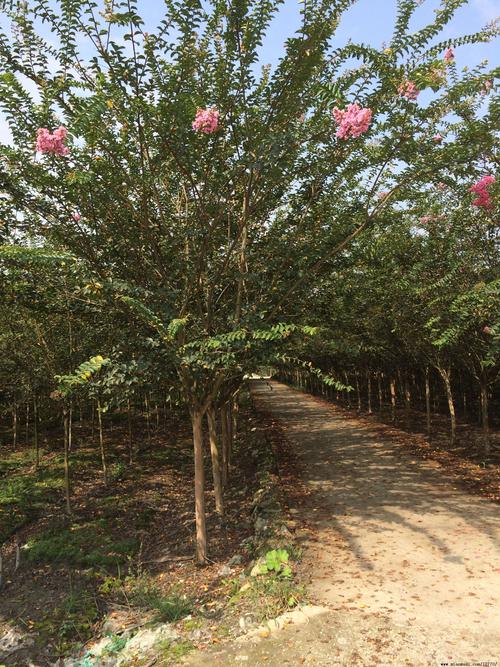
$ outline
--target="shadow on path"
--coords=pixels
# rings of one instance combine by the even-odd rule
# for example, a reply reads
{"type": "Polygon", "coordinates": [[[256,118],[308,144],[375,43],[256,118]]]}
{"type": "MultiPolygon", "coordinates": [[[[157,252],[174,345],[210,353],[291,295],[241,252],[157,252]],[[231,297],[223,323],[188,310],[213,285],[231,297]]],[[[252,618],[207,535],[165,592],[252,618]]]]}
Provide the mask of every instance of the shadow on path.
{"type": "Polygon", "coordinates": [[[348,419],[334,406],[327,406],[314,398],[276,382],[269,383],[256,380],[250,384],[257,407],[265,410],[279,421],[298,458],[301,478],[312,492],[303,507],[298,508],[300,521],[308,527],[302,538],[307,545],[305,564],[311,575],[311,588],[316,600],[333,608],[385,614],[397,625],[416,624],[429,639],[429,660],[445,655],[454,659],[491,660],[498,657],[500,618],[498,603],[500,588],[500,564],[498,507],[487,500],[469,495],[456,487],[453,480],[435,463],[414,458],[355,419],[348,419]]]}

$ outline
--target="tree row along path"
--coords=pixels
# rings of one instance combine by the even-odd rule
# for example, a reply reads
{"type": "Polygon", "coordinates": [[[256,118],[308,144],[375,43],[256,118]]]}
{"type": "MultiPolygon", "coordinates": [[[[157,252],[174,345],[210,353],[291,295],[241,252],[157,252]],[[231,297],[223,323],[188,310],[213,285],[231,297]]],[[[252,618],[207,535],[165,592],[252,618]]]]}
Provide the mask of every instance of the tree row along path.
{"type": "Polygon", "coordinates": [[[310,577],[309,592],[316,603],[325,607],[324,612],[299,625],[290,625],[270,637],[216,652],[202,664],[293,665],[343,665],[350,667],[380,665],[403,665],[500,664],[500,558],[498,505],[463,492],[436,463],[415,459],[392,442],[384,440],[359,421],[347,417],[340,409],[276,382],[254,381],[251,388],[258,409],[265,410],[280,423],[297,459],[300,477],[309,491],[304,502],[291,510],[299,526],[299,541],[306,548],[302,568],[310,577]]]}

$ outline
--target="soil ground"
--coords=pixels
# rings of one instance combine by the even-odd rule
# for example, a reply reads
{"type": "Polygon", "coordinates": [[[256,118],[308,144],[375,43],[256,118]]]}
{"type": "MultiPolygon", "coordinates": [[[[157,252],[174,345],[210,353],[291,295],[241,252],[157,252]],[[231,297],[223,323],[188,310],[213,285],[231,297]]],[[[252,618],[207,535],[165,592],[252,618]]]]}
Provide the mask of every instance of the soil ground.
{"type": "Polygon", "coordinates": [[[399,445],[396,439],[335,406],[276,382],[254,381],[252,389],[256,405],[279,422],[297,458],[300,492],[290,496],[291,511],[297,523],[296,539],[306,548],[301,572],[307,577],[314,601],[324,606],[324,612],[299,625],[293,623],[269,638],[229,645],[189,659],[189,665],[305,665],[358,667],[410,665],[414,667],[434,665],[497,665],[500,660],[500,617],[498,600],[500,589],[499,507],[489,500],[467,494],[456,471],[447,472],[440,463],[399,445]]]}
{"type": "Polygon", "coordinates": [[[226,522],[221,523],[216,515],[211,485],[210,459],[207,448],[206,464],[207,486],[207,522],[210,538],[210,564],[204,568],[196,567],[193,556],[194,517],[192,493],[193,463],[189,420],[175,415],[152,424],[151,442],[148,442],[146,420],[136,419],[134,423],[134,443],[139,449],[132,464],[128,464],[127,431],[126,419],[106,423],[105,442],[111,479],[106,486],[99,468],[99,449],[88,423],[75,423],[71,466],[73,515],[65,515],[61,440],[58,428],[44,434],[44,453],[39,474],[34,471],[31,450],[21,442],[15,450],[9,445],[3,445],[0,472],[0,486],[5,504],[0,504],[0,544],[3,561],[3,586],[0,592],[0,638],[9,627],[28,635],[35,641],[28,649],[0,656],[0,665],[46,665],[100,634],[105,615],[118,612],[130,616],[123,621],[133,623],[138,611],[113,595],[113,587],[127,576],[147,576],[159,595],[187,598],[194,614],[214,615],[220,598],[226,599],[229,585],[220,574],[221,567],[240,547],[241,540],[253,534],[251,507],[260,448],[265,447],[264,428],[257,428],[243,409],[240,434],[245,447],[235,452],[236,465],[232,467],[231,487],[226,495],[226,522]],[[21,564],[15,572],[16,541],[20,545],[21,564]],[[35,559],[30,545],[42,548],[35,559]],[[111,594],[103,593],[107,585],[111,594]]]}

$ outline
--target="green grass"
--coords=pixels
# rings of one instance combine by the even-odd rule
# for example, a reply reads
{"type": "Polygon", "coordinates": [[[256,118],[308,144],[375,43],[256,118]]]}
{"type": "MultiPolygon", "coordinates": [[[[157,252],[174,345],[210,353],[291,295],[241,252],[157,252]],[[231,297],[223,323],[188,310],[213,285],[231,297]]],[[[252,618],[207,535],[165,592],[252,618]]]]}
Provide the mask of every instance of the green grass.
{"type": "Polygon", "coordinates": [[[109,576],[105,578],[99,588],[99,592],[105,596],[109,596],[112,600],[119,601],[132,606],[156,612],[155,620],[165,622],[173,622],[177,621],[193,612],[193,604],[188,598],[174,589],[167,595],[161,590],[153,578],[145,573],[138,576],[128,576],[124,578],[109,576]]]}
{"type": "Polygon", "coordinates": [[[115,540],[110,534],[106,524],[102,521],[80,525],[76,524],[67,527],[45,531],[31,538],[27,543],[25,549],[25,556],[28,561],[35,563],[63,563],[86,567],[108,567],[126,562],[128,558],[134,554],[138,546],[136,540],[130,539],[115,540]]]}
{"type": "Polygon", "coordinates": [[[267,574],[253,579],[250,587],[243,592],[239,592],[231,598],[231,602],[236,603],[243,597],[250,601],[253,612],[260,622],[273,618],[293,608],[306,599],[306,594],[305,587],[299,584],[292,579],[284,578],[271,574],[267,574]]]}
{"type": "Polygon", "coordinates": [[[154,648],[159,651],[160,655],[158,663],[159,667],[169,667],[176,664],[182,658],[189,654],[195,647],[191,642],[184,640],[172,642],[165,640],[158,643],[154,648]]]}
{"type": "Polygon", "coordinates": [[[193,611],[193,606],[190,600],[174,591],[167,595],[162,592],[154,581],[154,580],[144,574],[143,576],[128,580],[129,588],[127,594],[132,604],[155,611],[157,619],[162,622],[175,622],[188,615],[193,611]]]}
{"type": "MultiPolygon", "coordinates": [[[[11,452],[8,456],[3,456],[0,462],[0,475],[9,473],[10,472],[21,467],[34,465],[36,457],[36,450],[33,448],[24,448],[24,449],[11,452]]],[[[40,450],[40,457],[44,456],[44,452],[40,450]]]]}
{"type": "Polygon", "coordinates": [[[46,469],[35,473],[12,475],[0,479],[0,544],[7,539],[19,528],[25,523],[36,516],[39,511],[43,509],[50,500],[55,498],[62,488],[64,482],[58,472],[46,469]]]}
{"type": "Polygon", "coordinates": [[[61,656],[71,651],[75,643],[80,644],[86,642],[94,633],[94,626],[99,617],[99,611],[96,605],[94,597],[90,593],[81,592],[68,595],[61,604],[48,611],[42,620],[36,623],[34,627],[38,634],[42,643],[51,643],[57,655],[61,656]]]}
{"type": "MultiPolygon", "coordinates": [[[[0,545],[21,527],[28,522],[33,520],[53,501],[62,496],[64,483],[64,458],[61,453],[51,456],[50,461],[43,461],[38,471],[34,471],[35,451],[32,447],[9,453],[9,455],[0,460],[0,545]]],[[[71,455],[71,474],[74,481],[88,474],[88,469],[94,470],[99,469],[98,451],[95,447],[91,449],[77,448],[71,455]]],[[[114,457],[110,456],[109,474],[111,482],[121,480],[126,473],[125,465],[118,460],[114,462],[114,457]]]]}

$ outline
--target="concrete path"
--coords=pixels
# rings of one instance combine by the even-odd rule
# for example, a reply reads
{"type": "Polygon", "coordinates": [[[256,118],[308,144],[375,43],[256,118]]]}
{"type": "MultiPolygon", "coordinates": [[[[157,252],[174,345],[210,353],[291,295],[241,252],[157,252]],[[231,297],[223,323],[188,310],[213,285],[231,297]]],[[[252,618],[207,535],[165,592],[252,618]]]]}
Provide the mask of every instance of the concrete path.
{"type": "Polygon", "coordinates": [[[299,520],[309,525],[302,537],[306,546],[304,568],[310,577],[310,590],[316,602],[330,610],[304,626],[285,629],[271,640],[251,646],[244,654],[225,654],[224,664],[271,665],[342,665],[346,667],[456,665],[500,665],[500,559],[498,506],[459,490],[435,463],[415,459],[356,420],[346,418],[339,409],[276,382],[253,381],[252,390],[257,406],[267,411],[280,422],[298,457],[301,478],[312,492],[302,507],[294,508],[299,520]]]}

